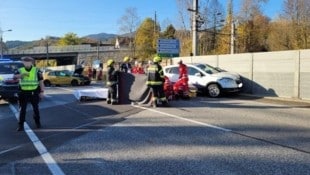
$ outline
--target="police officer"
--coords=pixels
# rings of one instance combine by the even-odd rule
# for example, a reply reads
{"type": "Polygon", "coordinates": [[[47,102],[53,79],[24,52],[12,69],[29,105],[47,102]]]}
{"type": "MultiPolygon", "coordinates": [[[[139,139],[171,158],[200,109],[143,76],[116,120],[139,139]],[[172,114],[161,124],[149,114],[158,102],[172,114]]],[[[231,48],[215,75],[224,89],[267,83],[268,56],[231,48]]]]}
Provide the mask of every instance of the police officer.
{"type": "Polygon", "coordinates": [[[155,56],[153,59],[153,63],[148,67],[147,72],[147,85],[151,88],[153,95],[152,101],[152,105],[153,107],[157,107],[158,105],[158,100],[160,100],[162,104],[166,106],[168,105],[166,97],[164,93],[163,87],[164,77],[162,66],[160,64],[162,60],[163,59],[159,56],[155,56]]]}
{"type": "Polygon", "coordinates": [[[25,116],[26,116],[27,103],[29,102],[32,104],[33,112],[33,116],[37,128],[41,128],[40,116],[39,107],[39,102],[41,98],[43,98],[44,89],[43,78],[42,74],[38,68],[37,68],[33,65],[34,61],[35,60],[31,57],[25,56],[27,57],[22,57],[21,59],[24,65],[25,66],[19,69],[18,69],[14,76],[14,78],[19,79],[19,90],[18,98],[20,109],[18,126],[17,131],[23,131],[24,129],[25,116]]]}
{"type": "Polygon", "coordinates": [[[109,59],[107,62],[107,78],[108,94],[107,103],[113,105],[118,103],[117,96],[117,92],[118,76],[118,72],[114,67],[114,63],[115,63],[113,59],[109,59]]]}

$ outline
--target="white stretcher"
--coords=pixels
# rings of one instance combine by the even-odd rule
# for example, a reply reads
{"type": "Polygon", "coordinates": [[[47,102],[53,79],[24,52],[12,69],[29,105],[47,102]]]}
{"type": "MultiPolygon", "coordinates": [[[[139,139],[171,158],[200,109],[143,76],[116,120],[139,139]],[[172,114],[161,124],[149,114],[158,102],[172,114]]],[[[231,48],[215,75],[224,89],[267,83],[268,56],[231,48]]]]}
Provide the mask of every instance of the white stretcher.
{"type": "Polygon", "coordinates": [[[90,88],[88,89],[78,89],[73,92],[73,94],[76,98],[78,100],[82,101],[88,99],[106,99],[108,96],[108,88],[90,88]]]}

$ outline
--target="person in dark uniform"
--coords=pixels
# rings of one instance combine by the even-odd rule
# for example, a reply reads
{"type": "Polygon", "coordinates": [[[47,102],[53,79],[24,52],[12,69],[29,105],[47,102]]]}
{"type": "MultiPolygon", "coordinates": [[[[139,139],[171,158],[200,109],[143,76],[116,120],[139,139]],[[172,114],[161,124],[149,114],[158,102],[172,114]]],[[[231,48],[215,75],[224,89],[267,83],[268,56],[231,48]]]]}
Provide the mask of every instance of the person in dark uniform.
{"type": "Polygon", "coordinates": [[[107,62],[107,80],[108,94],[107,103],[113,105],[118,103],[117,96],[117,92],[118,76],[118,72],[114,67],[114,63],[115,63],[113,59],[109,59],[107,62]]]}
{"type": "Polygon", "coordinates": [[[14,77],[15,79],[19,79],[19,87],[18,100],[20,109],[18,126],[17,131],[24,131],[24,125],[26,113],[27,105],[28,101],[32,104],[33,112],[33,116],[37,128],[41,128],[40,116],[39,107],[39,102],[41,98],[43,98],[44,94],[44,90],[43,77],[41,71],[33,65],[34,61],[35,60],[31,57],[26,56],[21,58],[22,62],[23,62],[24,66],[16,71],[14,77]]]}
{"type": "Polygon", "coordinates": [[[153,107],[157,107],[158,105],[158,100],[165,106],[169,105],[168,104],[164,91],[163,87],[164,77],[162,66],[160,64],[162,60],[163,59],[159,56],[155,56],[153,60],[153,63],[148,67],[147,72],[147,85],[151,88],[153,95],[152,101],[152,105],[153,107]]]}

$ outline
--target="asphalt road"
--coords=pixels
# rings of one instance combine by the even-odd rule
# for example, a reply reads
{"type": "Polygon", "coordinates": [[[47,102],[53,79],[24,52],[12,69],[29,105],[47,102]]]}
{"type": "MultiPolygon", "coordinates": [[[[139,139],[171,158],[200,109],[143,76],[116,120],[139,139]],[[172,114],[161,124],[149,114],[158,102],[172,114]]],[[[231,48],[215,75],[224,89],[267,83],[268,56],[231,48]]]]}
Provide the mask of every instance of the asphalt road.
{"type": "Polygon", "coordinates": [[[170,108],[154,108],[126,105],[109,106],[103,101],[78,102],[72,94],[73,87],[53,87],[46,90],[46,97],[41,103],[42,129],[35,129],[30,110],[27,114],[27,123],[29,127],[26,132],[16,132],[17,122],[17,104],[10,104],[2,102],[0,106],[0,175],[27,175],[64,174],[68,175],[83,174],[101,175],[136,174],[174,174],[193,174],[197,175],[216,174],[295,174],[310,174],[310,104],[254,98],[230,97],[214,99],[203,97],[199,97],[186,101],[172,101],[170,108]]]}

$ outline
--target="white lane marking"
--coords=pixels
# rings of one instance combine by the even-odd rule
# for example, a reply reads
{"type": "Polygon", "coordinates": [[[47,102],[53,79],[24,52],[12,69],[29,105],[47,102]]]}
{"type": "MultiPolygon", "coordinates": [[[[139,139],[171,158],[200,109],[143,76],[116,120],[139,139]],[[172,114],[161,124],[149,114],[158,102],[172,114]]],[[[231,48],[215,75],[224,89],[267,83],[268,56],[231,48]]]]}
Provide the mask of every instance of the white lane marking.
{"type": "Polygon", "coordinates": [[[174,118],[197,124],[204,126],[205,126],[215,129],[227,132],[231,132],[232,130],[220,127],[206,123],[201,122],[185,118],[175,115],[163,112],[153,109],[142,107],[143,106],[131,105],[137,108],[139,108],[147,110],[158,113],[174,118]]]}
{"type": "Polygon", "coordinates": [[[18,145],[20,146],[13,147],[11,148],[0,152],[0,156],[2,154],[4,154],[11,151],[21,148],[23,145],[18,145]]]}
{"type": "MultiPolygon", "coordinates": [[[[40,153],[40,155],[45,162],[49,169],[53,175],[65,175],[64,173],[53,158],[46,148],[33,131],[25,121],[24,126],[24,128],[26,133],[39,153],[40,153]]],[[[14,114],[18,121],[19,113],[11,103],[9,106],[11,110],[14,114]]]]}

